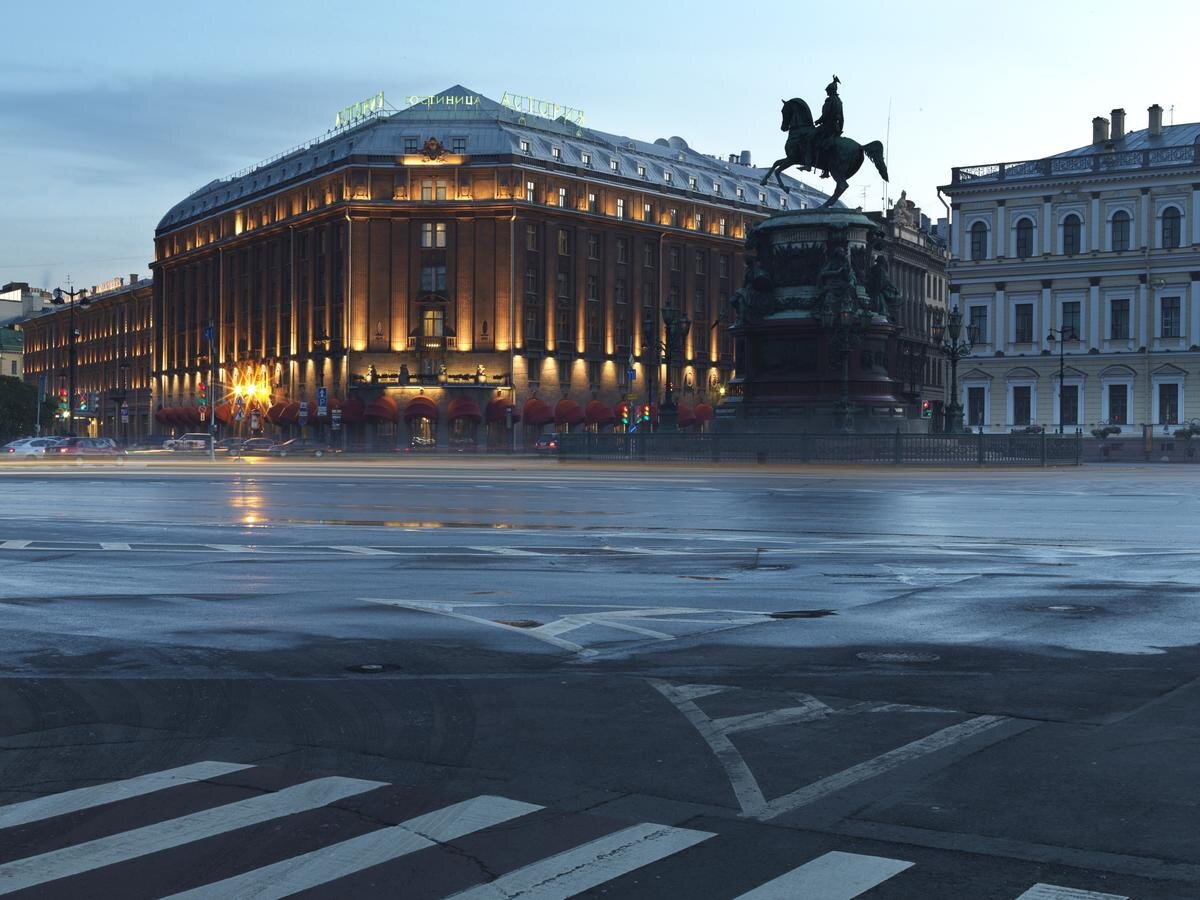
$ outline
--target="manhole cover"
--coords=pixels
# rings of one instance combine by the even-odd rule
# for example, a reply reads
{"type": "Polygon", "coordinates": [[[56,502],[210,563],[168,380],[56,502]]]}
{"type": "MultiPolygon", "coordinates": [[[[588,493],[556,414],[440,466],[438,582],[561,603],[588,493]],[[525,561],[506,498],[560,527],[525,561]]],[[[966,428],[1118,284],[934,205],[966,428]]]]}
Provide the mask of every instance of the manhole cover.
{"type": "Polygon", "coordinates": [[[1096,606],[1084,605],[1055,604],[1047,606],[1031,607],[1032,611],[1074,612],[1091,612],[1096,610],[1096,606]]]}
{"type": "Polygon", "coordinates": [[[857,658],[868,661],[883,662],[932,662],[940,659],[939,655],[930,653],[912,652],[897,652],[865,651],[857,654],[857,658]]]}
{"type": "Polygon", "coordinates": [[[530,619],[521,619],[509,620],[497,619],[497,623],[511,627],[520,628],[535,628],[540,627],[543,623],[539,621],[530,619]]]}
{"type": "Polygon", "coordinates": [[[805,610],[783,611],[770,613],[769,617],[775,619],[779,619],[818,618],[832,615],[836,615],[836,611],[828,609],[815,609],[811,610],[805,610]]]}

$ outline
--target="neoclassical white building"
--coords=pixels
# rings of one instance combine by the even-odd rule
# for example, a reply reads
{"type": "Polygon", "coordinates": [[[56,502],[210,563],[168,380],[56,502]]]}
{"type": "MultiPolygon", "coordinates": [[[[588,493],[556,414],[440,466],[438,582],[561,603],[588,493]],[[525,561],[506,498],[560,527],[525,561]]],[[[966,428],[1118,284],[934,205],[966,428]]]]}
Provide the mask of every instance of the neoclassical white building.
{"type": "Polygon", "coordinates": [[[1074,432],[1112,423],[1126,435],[1141,434],[1144,423],[1161,433],[1200,415],[1200,123],[1163,126],[1161,106],[1150,106],[1148,128],[1126,133],[1123,109],[1093,120],[1092,144],[1043,159],[953,168],[952,183],[942,188],[952,201],[950,300],[980,332],[971,355],[959,363],[961,400],[967,425],[1000,432],[1037,425],[1074,432]],[[1059,385],[1060,351],[1065,351],[1063,383],[1059,385]]]}

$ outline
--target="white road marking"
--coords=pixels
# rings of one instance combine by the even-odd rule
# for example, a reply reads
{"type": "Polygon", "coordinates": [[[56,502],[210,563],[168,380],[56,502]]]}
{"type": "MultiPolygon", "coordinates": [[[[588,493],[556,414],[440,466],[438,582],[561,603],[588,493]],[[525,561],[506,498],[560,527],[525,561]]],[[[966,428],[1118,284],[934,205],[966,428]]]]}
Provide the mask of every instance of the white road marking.
{"type": "Polygon", "coordinates": [[[382,555],[386,556],[397,555],[391,551],[372,547],[348,545],[334,545],[329,548],[349,553],[361,555],[382,555]]]}
{"type": "Polygon", "coordinates": [[[577,894],[688,848],[712,837],[713,833],[649,824],[639,824],[531,864],[504,875],[489,883],[456,894],[449,900],[508,900],[518,896],[523,900],[560,900],[577,894]]]}
{"type": "Polygon", "coordinates": [[[942,729],[934,733],[818,781],[771,801],[754,816],[762,822],[815,802],[831,794],[899,767],[911,761],[974,737],[1009,721],[1007,716],[983,715],[942,729]]]}
{"type": "Polygon", "coordinates": [[[0,545],[0,549],[9,550],[22,550],[34,542],[29,540],[5,540],[0,545]]]}
{"type": "Polygon", "coordinates": [[[384,828],[204,886],[173,895],[169,900],[223,900],[230,897],[258,900],[281,898],[323,885],[356,872],[519,817],[538,810],[540,806],[493,796],[481,796],[412,818],[398,825],[384,828]]]}
{"type": "Polygon", "coordinates": [[[129,543],[123,542],[101,542],[99,546],[101,550],[110,551],[128,551],[132,549],[129,543]]]}
{"type": "Polygon", "coordinates": [[[1130,900],[1127,896],[1089,891],[1038,883],[1017,897],[1016,900],[1130,900]]]}
{"type": "Polygon", "coordinates": [[[72,790],[0,807],[0,829],[21,825],[143,795],[184,784],[205,780],[249,768],[244,764],[205,761],[109,783],[72,790]]]}
{"type": "Polygon", "coordinates": [[[206,546],[214,550],[226,552],[257,552],[257,547],[251,546],[220,544],[206,544],[201,546],[206,546]]]}
{"type": "Polygon", "coordinates": [[[340,777],[326,777],[253,798],[224,805],[0,865],[0,895],[16,891],[182,845],[255,824],[321,807],[333,802],[385,786],[385,783],[340,777]]]}
{"type": "Polygon", "coordinates": [[[735,687],[724,685],[687,684],[689,685],[674,686],[673,690],[676,697],[685,700],[694,700],[720,693],[739,690],[735,687]]]}
{"type": "Polygon", "coordinates": [[[879,857],[834,851],[826,854],[750,891],[739,896],[734,900],[793,900],[797,898],[812,898],[816,900],[851,900],[912,866],[912,862],[879,857]]]}
{"type": "Polygon", "coordinates": [[[655,679],[648,679],[649,683],[673,704],[689,721],[708,745],[726,772],[743,816],[755,815],[766,807],[766,800],[753,774],[744,759],[725,734],[719,730],[691,699],[677,692],[675,688],[667,682],[655,679]]]}
{"type": "Polygon", "coordinates": [[[712,720],[713,725],[726,734],[775,726],[785,724],[792,724],[819,720],[833,714],[833,709],[810,695],[801,694],[798,698],[802,701],[800,706],[784,708],[728,717],[712,720]]]}
{"type": "Polygon", "coordinates": [[[465,549],[502,556],[514,556],[533,557],[545,555],[537,552],[522,549],[496,546],[470,546],[465,549]]]}

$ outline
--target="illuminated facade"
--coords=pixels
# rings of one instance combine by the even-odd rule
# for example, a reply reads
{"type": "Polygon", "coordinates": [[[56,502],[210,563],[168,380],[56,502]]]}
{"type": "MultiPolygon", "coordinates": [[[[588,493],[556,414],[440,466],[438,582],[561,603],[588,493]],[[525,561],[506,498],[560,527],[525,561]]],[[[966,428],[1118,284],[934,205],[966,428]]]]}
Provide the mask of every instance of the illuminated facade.
{"type": "Polygon", "coordinates": [[[821,204],[825,196],[794,180],[791,193],[757,185],[764,170],[752,167],[746,154],[720,160],[692,151],[680,137],[646,143],[582,127],[582,113],[539,119],[534,102],[500,104],[458,86],[393,114],[360,104],[338,113],[342,127],[313,143],[229,179],[211,182],[166,213],[156,232],[154,373],[159,403],[174,409],[196,403],[199,384],[209,380],[207,324],[212,322],[219,381],[226,401],[232,385],[254,381],[263,424],[293,424],[300,400],[314,416],[321,386],[355,438],[400,440],[412,433],[452,441],[511,444],[510,425],[534,398],[525,426],[604,427],[613,423],[620,403],[646,395],[645,315],[661,326],[663,310],[675,310],[693,320],[680,384],[684,405],[715,404],[732,368],[732,347],[720,322],[741,280],[745,229],[772,212],[821,204]]]}
{"type": "MultiPolygon", "coordinates": [[[[151,281],[130,276],[128,284],[122,278],[98,287],[86,306],[77,304],[74,314],[77,366],[76,376],[75,423],[77,434],[117,436],[134,443],[154,432],[151,369],[151,351],[153,340],[152,306],[153,294],[151,281]]],[[[24,381],[36,385],[44,378],[45,394],[65,398],[69,381],[70,309],[65,306],[55,306],[20,323],[24,336],[24,381]]],[[[58,431],[66,430],[64,422],[58,431]]]]}

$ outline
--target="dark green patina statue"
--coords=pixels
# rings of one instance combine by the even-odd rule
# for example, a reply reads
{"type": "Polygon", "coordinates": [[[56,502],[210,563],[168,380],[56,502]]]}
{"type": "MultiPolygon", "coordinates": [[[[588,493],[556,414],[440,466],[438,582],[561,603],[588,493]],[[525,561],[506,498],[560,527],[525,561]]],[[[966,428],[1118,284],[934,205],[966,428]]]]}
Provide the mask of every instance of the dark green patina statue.
{"type": "Polygon", "coordinates": [[[780,176],[782,171],[794,164],[807,171],[815,167],[822,169],[822,177],[833,177],[837,187],[823,207],[831,207],[849,187],[848,181],[861,167],[865,159],[870,159],[886,182],[889,178],[883,153],[883,143],[877,140],[864,145],[842,135],[844,120],[842,104],[838,92],[839,79],[835,76],[826,89],[827,96],[820,118],[814,122],[809,106],[800,97],[783,101],[781,130],[788,132],[784,158],[777,160],[762,178],[762,185],[774,174],[780,187],[790,192],[780,176]]]}

